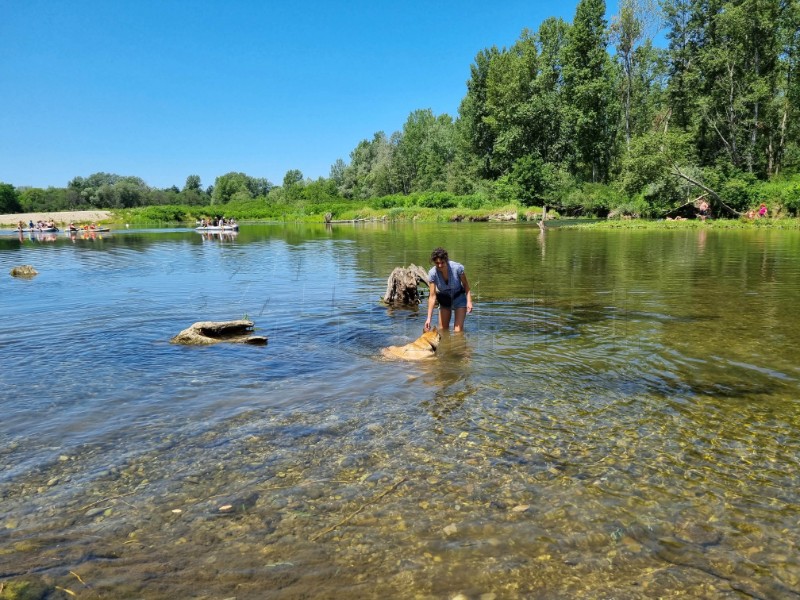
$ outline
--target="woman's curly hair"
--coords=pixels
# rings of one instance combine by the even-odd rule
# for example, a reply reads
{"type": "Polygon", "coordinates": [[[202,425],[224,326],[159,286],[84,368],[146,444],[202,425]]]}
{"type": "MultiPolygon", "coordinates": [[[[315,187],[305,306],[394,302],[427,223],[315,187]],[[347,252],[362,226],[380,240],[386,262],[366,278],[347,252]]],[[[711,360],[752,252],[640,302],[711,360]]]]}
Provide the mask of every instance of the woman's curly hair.
{"type": "Polygon", "coordinates": [[[443,247],[437,247],[432,251],[430,259],[432,263],[440,259],[448,263],[449,259],[448,253],[443,247]]]}

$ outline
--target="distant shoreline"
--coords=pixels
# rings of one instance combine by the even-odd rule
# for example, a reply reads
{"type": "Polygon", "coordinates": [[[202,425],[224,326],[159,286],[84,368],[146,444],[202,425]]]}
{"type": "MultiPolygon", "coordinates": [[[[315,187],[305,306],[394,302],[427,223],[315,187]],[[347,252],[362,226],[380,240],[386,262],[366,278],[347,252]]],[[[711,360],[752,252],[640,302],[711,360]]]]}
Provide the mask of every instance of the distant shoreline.
{"type": "Polygon", "coordinates": [[[53,220],[57,225],[65,225],[71,223],[101,222],[110,220],[114,217],[111,212],[103,210],[85,210],[83,211],[66,211],[6,214],[0,215],[0,226],[16,226],[20,220],[27,226],[30,220],[36,223],[40,220],[45,221],[53,220]]]}

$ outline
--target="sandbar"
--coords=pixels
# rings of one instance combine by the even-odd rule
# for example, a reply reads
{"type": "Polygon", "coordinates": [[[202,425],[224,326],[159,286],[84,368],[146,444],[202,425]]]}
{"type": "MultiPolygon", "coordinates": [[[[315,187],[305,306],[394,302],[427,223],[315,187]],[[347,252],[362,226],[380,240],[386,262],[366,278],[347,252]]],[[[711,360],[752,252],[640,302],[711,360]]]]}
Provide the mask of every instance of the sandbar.
{"type": "Polygon", "coordinates": [[[109,221],[114,217],[110,211],[100,210],[84,210],[82,211],[65,211],[49,212],[6,214],[0,215],[0,226],[16,226],[20,220],[27,226],[30,220],[36,223],[40,220],[43,221],[53,221],[59,226],[71,223],[84,223],[109,221]]]}

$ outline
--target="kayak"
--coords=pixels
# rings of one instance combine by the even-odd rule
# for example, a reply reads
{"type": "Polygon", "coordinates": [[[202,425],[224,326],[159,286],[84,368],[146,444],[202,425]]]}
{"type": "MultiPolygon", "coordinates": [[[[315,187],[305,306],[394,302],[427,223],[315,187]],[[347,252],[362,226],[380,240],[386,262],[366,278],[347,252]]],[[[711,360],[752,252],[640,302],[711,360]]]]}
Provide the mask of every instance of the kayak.
{"type": "Polygon", "coordinates": [[[105,233],[110,232],[110,229],[106,227],[95,227],[97,228],[87,229],[80,228],[78,229],[68,229],[64,232],[68,234],[89,233],[105,233]]]}

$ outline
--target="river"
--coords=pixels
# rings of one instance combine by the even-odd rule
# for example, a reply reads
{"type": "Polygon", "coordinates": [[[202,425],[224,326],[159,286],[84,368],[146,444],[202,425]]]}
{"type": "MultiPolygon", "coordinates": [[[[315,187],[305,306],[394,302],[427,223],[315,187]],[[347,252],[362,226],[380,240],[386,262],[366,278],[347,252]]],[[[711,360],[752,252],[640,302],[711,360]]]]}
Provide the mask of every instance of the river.
{"type": "Polygon", "coordinates": [[[699,229],[663,231],[540,229],[526,224],[243,225],[236,236],[202,235],[187,229],[126,230],[88,236],[0,235],[0,524],[0,585],[53,592],[59,587],[83,598],[529,598],[800,598],[800,393],[800,232],[699,229]],[[475,304],[464,334],[445,334],[436,359],[406,364],[380,358],[380,347],[408,342],[421,334],[425,310],[386,307],[381,301],[391,269],[413,263],[424,266],[437,245],[466,266],[475,304]],[[252,320],[269,345],[176,346],[169,339],[196,321],[243,319],[252,320]],[[30,263],[40,273],[30,280],[9,277],[11,267],[30,263]]]}

